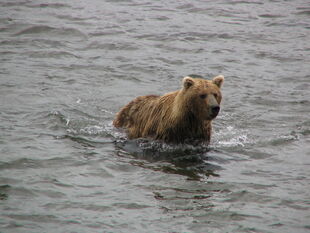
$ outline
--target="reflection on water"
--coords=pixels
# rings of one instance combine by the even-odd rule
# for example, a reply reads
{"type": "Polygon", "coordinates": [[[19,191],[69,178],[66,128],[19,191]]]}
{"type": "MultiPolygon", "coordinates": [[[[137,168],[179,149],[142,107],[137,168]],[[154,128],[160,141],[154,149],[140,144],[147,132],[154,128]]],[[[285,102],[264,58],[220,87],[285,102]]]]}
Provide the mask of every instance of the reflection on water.
{"type": "Polygon", "coordinates": [[[0,1],[0,227],[3,232],[135,232],[172,232],[309,232],[309,153],[310,149],[309,92],[309,4],[306,0],[286,1],[193,1],[185,3],[181,1],[146,1],[142,0],[104,1],[79,1],[53,2],[25,0],[0,1]],[[111,123],[118,109],[138,95],[166,93],[180,88],[182,77],[195,72],[209,78],[221,73],[225,76],[222,110],[214,122],[214,132],[210,146],[189,144],[183,145],[171,145],[145,139],[128,140],[123,132],[113,128],[111,123]]]}
{"type": "Polygon", "coordinates": [[[183,175],[193,179],[199,179],[209,175],[218,176],[215,171],[221,169],[221,167],[208,162],[207,152],[208,148],[202,145],[198,146],[189,145],[170,145],[158,142],[151,141],[143,139],[137,139],[139,140],[125,141],[118,141],[116,145],[118,149],[119,147],[118,156],[130,156],[136,160],[132,163],[139,166],[161,171],[168,173],[183,175]],[[146,163],[142,160],[148,161],[146,163]]]}

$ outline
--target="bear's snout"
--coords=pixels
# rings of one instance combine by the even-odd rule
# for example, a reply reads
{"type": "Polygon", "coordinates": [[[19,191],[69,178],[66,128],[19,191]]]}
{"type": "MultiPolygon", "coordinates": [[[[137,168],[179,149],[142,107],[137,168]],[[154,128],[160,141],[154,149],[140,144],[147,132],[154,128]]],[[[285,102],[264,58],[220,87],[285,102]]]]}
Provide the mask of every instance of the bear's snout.
{"type": "Polygon", "coordinates": [[[220,110],[220,107],[218,106],[212,106],[211,109],[212,118],[215,118],[218,114],[220,110]]]}

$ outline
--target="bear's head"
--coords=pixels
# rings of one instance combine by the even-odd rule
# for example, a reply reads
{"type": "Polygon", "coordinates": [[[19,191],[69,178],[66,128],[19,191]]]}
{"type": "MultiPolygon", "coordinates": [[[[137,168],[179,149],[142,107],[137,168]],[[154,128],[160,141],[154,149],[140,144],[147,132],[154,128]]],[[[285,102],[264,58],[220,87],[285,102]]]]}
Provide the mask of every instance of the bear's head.
{"type": "Polygon", "coordinates": [[[215,118],[218,114],[220,110],[220,105],[222,98],[220,89],[225,78],[221,75],[215,77],[211,80],[204,80],[201,76],[195,75],[190,75],[183,78],[183,87],[181,91],[183,96],[183,100],[187,108],[197,119],[202,120],[211,120],[215,118]]]}

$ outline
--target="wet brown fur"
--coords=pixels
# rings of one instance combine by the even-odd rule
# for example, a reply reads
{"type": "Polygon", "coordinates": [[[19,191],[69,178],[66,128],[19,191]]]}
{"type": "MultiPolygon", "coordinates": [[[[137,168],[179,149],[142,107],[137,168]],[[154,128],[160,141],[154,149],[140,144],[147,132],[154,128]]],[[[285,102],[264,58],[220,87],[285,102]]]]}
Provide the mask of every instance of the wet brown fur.
{"type": "Polygon", "coordinates": [[[206,143],[210,142],[212,127],[211,122],[217,116],[212,113],[211,108],[220,104],[222,98],[220,90],[224,77],[220,75],[210,80],[206,80],[196,76],[183,78],[183,88],[177,91],[166,94],[162,96],[152,95],[138,97],[122,108],[117,114],[113,124],[116,128],[126,128],[130,139],[143,137],[147,137],[168,142],[183,143],[189,140],[197,140],[206,143]],[[207,95],[203,99],[202,95],[207,95]]]}

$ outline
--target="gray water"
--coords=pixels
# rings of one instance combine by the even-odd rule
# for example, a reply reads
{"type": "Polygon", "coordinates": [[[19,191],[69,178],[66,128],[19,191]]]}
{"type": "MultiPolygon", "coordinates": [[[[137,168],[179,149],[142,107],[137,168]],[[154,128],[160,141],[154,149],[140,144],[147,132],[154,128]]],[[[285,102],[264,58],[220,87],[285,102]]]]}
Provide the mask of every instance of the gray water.
{"type": "Polygon", "coordinates": [[[105,0],[90,1],[1,0],[0,8],[0,232],[224,232],[310,232],[310,52],[310,6],[308,0],[284,1],[235,1],[225,0],[217,1],[195,0],[191,1],[105,0]],[[160,94],[179,89],[182,77],[194,73],[210,78],[221,73],[225,76],[222,110],[214,123],[214,133],[209,148],[201,148],[190,145],[178,146],[143,140],[128,141],[124,133],[112,127],[112,121],[118,109],[136,96],[150,94],[160,94]]]}

